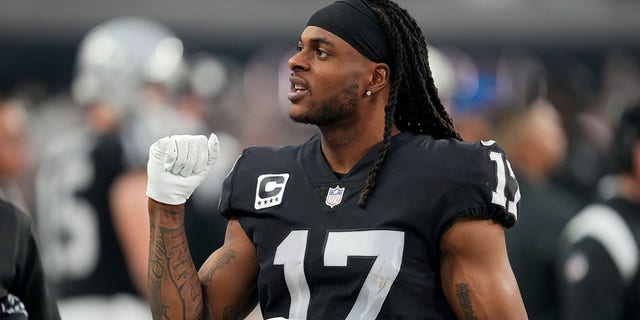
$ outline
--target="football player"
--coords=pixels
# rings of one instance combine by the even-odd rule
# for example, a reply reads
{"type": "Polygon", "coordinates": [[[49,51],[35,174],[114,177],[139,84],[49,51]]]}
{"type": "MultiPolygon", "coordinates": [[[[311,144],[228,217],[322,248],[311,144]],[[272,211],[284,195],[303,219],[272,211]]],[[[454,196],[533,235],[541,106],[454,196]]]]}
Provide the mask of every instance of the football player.
{"type": "Polygon", "coordinates": [[[29,319],[36,320],[59,320],[60,316],[56,302],[49,288],[41,260],[39,246],[32,225],[32,221],[28,215],[7,201],[0,199],[0,256],[2,260],[0,264],[0,319],[25,320],[29,319]]]}
{"type": "MultiPolygon", "coordinates": [[[[148,305],[145,300],[148,241],[147,214],[127,215],[120,208],[136,205],[113,190],[122,185],[120,178],[139,162],[144,169],[149,144],[165,134],[153,135],[158,123],[166,123],[177,118],[172,106],[164,103],[176,88],[183,72],[184,57],[182,43],[170,30],[152,20],[136,17],[118,17],[104,22],[91,29],[80,42],[75,73],[72,85],[74,101],[85,117],[82,128],[77,128],[56,139],[47,139],[36,177],[36,192],[39,229],[43,245],[43,261],[52,281],[54,292],[59,299],[60,313],[64,319],[86,319],[89,313],[93,319],[151,319],[148,305]]],[[[180,121],[182,127],[189,126],[188,121],[180,121]]],[[[172,127],[174,131],[182,131],[177,127],[172,127]]]]}
{"type": "Polygon", "coordinates": [[[185,210],[183,204],[204,177],[220,151],[215,136],[170,136],[159,140],[150,147],[147,190],[151,228],[149,287],[153,315],[159,319],[233,319],[243,316],[257,300],[265,319],[526,319],[527,315],[507,255],[503,228],[513,226],[518,218],[519,192],[517,182],[504,153],[493,141],[463,143],[439,98],[430,72],[425,38],[413,17],[391,0],[340,0],[314,13],[300,37],[297,52],[289,61],[291,89],[287,96],[291,102],[289,116],[295,121],[316,125],[320,132],[301,145],[278,147],[253,147],[245,150],[226,179],[219,210],[229,220],[225,242],[197,271],[189,255],[184,226],[185,210]]]}
{"type": "Polygon", "coordinates": [[[637,103],[624,112],[615,131],[612,156],[614,171],[606,191],[614,194],[587,206],[571,219],[564,229],[561,236],[558,269],[560,308],[560,319],[638,319],[640,315],[640,306],[638,302],[640,295],[640,272],[639,274],[640,249],[640,103],[637,103]]]}

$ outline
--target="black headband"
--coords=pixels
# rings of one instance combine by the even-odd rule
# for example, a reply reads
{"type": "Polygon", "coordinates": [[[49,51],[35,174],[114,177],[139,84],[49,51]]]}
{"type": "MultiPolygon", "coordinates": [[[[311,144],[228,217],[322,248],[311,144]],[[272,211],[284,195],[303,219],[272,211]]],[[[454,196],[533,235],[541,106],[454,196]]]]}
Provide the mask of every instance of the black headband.
{"type": "Polygon", "coordinates": [[[361,0],[339,0],[334,3],[317,11],[310,19],[306,26],[316,26],[324,29],[340,37],[348,43],[364,56],[375,62],[380,62],[389,63],[389,50],[384,31],[372,9],[368,4],[361,0]]]}

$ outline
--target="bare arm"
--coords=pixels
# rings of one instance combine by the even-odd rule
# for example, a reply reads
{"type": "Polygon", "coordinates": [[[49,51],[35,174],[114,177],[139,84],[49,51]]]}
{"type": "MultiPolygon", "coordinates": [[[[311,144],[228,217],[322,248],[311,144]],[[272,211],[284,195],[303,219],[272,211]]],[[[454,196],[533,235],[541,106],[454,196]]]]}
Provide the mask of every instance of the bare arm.
{"type": "Polygon", "coordinates": [[[150,234],[149,233],[149,217],[145,212],[147,209],[147,204],[145,192],[147,177],[145,172],[142,171],[138,172],[129,172],[122,175],[115,181],[111,189],[110,196],[110,201],[112,210],[111,214],[118,237],[125,255],[129,273],[132,280],[139,292],[148,298],[147,280],[149,245],[150,234]]]}
{"type": "Polygon", "coordinates": [[[509,263],[506,248],[504,233],[501,225],[491,220],[467,219],[458,219],[454,224],[443,236],[441,242],[442,257],[440,266],[444,293],[456,315],[460,319],[527,319],[527,315],[514,274],[509,263]]]}
{"type": "Polygon", "coordinates": [[[234,319],[241,315],[239,311],[254,288],[258,272],[256,250],[237,220],[231,220],[228,225],[225,243],[208,258],[199,274],[194,265],[189,249],[184,227],[185,209],[184,204],[196,188],[204,179],[219,154],[219,143],[214,133],[208,138],[204,136],[174,135],[162,138],[151,145],[149,151],[147,191],[150,222],[149,264],[148,281],[151,310],[155,320],[170,319],[187,319],[191,320],[214,319],[234,319]]]}
{"type": "Polygon", "coordinates": [[[184,204],[178,205],[168,205],[149,199],[148,206],[150,222],[149,270],[148,275],[149,296],[153,320],[176,319],[204,319],[204,307],[203,296],[198,275],[189,251],[184,225],[184,204]]]}
{"type": "Polygon", "coordinates": [[[184,205],[167,205],[149,199],[149,210],[151,225],[151,239],[149,255],[149,278],[150,302],[154,319],[234,319],[249,312],[254,305],[255,299],[252,295],[258,274],[256,250],[237,220],[230,220],[226,232],[224,245],[213,253],[197,272],[190,254],[184,228],[184,205]]]}
{"type": "Polygon", "coordinates": [[[226,232],[224,245],[210,256],[200,269],[199,273],[210,319],[239,319],[251,312],[257,301],[257,285],[258,266],[255,248],[237,220],[232,218],[228,224],[226,232]]]}

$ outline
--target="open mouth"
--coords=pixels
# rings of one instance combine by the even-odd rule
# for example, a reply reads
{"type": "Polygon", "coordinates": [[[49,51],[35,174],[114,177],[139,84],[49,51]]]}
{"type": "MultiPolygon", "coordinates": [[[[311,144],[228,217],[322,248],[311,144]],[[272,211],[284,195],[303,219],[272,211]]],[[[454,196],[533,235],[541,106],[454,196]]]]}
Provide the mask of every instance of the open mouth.
{"type": "Polygon", "coordinates": [[[297,101],[303,98],[308,92],[307,84],[306,83],[302,78],[293,76],[291,77],[290,78],[291,86],[290,90],[287,95],[289,100],[293,102],[297,101]]]}

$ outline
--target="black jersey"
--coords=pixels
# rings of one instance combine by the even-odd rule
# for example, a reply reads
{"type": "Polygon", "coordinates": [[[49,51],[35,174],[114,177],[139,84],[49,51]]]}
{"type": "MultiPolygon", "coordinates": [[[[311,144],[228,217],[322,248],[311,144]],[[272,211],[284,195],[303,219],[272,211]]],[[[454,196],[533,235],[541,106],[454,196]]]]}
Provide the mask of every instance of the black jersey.
{"type": "Polygon", "coordinates": [[[265,319],[280,317],[295,319],[446,319],[455,317],[443,294],[439,266],[439,240],[457,217],[475,217],[496,219],[509,228],[515,223],[519,198],[516,181],[502,151],[492,142],[472,144],[452,140],[435,140],[428,136],[401,133],[392,138],[391,146],[375,187],[364,210],[356,204],[376,154],[375,147],[348,173],[339,179],[329,168],[322,154],[319,135],[315,136],[302,146],[272,147],[256,147],[245,150],[226,180],[220,204],[220,212],[226,216],[236,215],[257,250],[259,267],[258,287],[261,307],[265,319]]]}
{"type": "Polygon", "coordinates": [[[640,275],[639,271],[640,259],[640,205],[621,198],[614,198],[605,202],[593,204],[586,207],[571,220],[563,231],[561,239],[558,275],[559,283],[561,319],[640,319],[640,275]]]}
{"type": "Polygon", "coordinates": [[[120,140],[116,134],[110,134],[98,136],[85,132],[57,142],[44,156],[37,175],[37,206],[40,237],[43,243],[43,256],[47,270],[51,275],[54,290],[58,297],[64,298],[90,294],[105,295],[120,293],[137,294],[129,275],[123,251],[117,236],[111,214],[111,208],[109,199],[110,189],[114,181],[124,171],[123,150],[120,140]]]}
{"type": "Polygon", "coordinates": [[[55,300],[51,296],[47,284],[40,257],[38,246],[31,227],[31,221],[28,216],[9,203],[0,199],[0,319],[26,319],[45,320],[55,320],[60,318],[55,300]]]}

